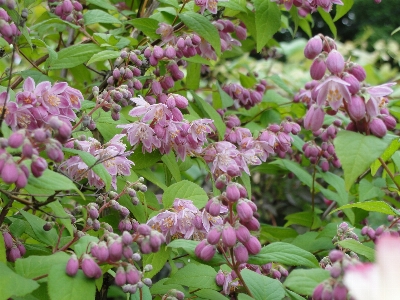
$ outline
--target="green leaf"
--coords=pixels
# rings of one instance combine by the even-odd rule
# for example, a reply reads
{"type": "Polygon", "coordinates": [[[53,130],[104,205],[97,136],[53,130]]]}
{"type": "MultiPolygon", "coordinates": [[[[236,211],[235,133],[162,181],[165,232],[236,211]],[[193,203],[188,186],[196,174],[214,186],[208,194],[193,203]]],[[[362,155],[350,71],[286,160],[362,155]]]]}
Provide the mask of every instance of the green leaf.
{"type": "Polygon", "coordinates": [[[340,131],[334,141],[336,153],[342,165],[344,172],[345,186],[348,191],[359,175],[366,171],[371,164],[379,157],[380,157],[387,147],[389,141],[372,136],[365,136],[358,133],[347,131],[340,131]]]}
{"type": "Polygon", "coordinates": [[[55,264],[50,270],[48,278],[48,292],[51,300],[82,300],[95,299],[96,288],[95,284],[95,280],[89,279],[83,274],[82,270],[78,270],[78,273],[73,277],[67,275],[65,271],[66,264],[55,264]]]}
{"type": "Polygon", "coordinates": [[[159,187],[165,191],[167,188],[167,187],[164,182],[157,177],[156,174],[149,169],[141,169],[135,171],[138,175],[143,177],[159,187]]]}
{"type": "Polygon", "coordinates": [[[240,11],[246,13],[247,13],[245,2],[238,0],[230,0],[228,1],[218,1],[218,6],[219,6],[231,9],[231,10],[240,11]]]}
{"type": "Polygon", "coordinates": [[[187,27],[195,32],[209,42],[216,52],[217,56],[220,56],[221,52],[221,47],[219,34],[217,30],[213,24],[204,16],[197,13],[189,11],[179,14],[179,16],[182,21],[187,27]]]}
{"type": "Polygon", "coordinates": [[[114,59],[120,56],[121,52],[119,51],[107,50],[105,50],[98,53],[96,53],[91,57],[87,63],[88,65],[94,63],[94,62],[103,61],[110,59],[114,59]]]}
{"type": "Polygon", "coordinates": [[[217,86],[221,101],[222,105],[220,108],[227,108],[233,105],[234,103],[233,99],[222,89],[218,82],[216,84],[217,86]]]}
{"type": "Polygon", "coordinates": [[[47,223],[44,220],[23,210],[19,210],[22,215],[27,221],[31,227],[35,235],[35,239],[44,243],[44,244],[54,246],[58,240],[58,236],[56,231],[54,228],[48,231],[43,230],[43,226],[47,223]]]}
{"type": "Polygon", "coordinates": [[[103,164],[104,163],[99,163],[97,159],[91,154],[87,152],[79,150],[68,148],[63,148],[63,151],[66,152],[78,155],[86,165],[90,168],[102,179],[105,184],[105,187],[107,191],[110,189],[112,178],[110,174],[103,164]]]}
{"type": "Polygon", "coordinates": [[[208,200],[207,194],[203,188],[196,184],[187,180],[183,180],[179,182],[171,185],[164,191],[162,199],[164,206],[164,208],[168,208],[172,207],[174,200],[177,198],[189,200],[192,200],[194,205],[199,209],[205,206],[208,200]]]}
{"type": "Polygon", "coordinates": [[[226,128],[226,126],[218,112],[208,103],[200,97],[194,92],[192,90],[192,95],[197,104],[201,107],[210,119],[214,121],[214,124],[218,132],[218,137],[222,140],[225,134],[226,128]]]}
{"type": "Polygon", "coordinates": [[[318,7],[318,11],[323,19],[330,29],[334,37],[335,39],[337,35],[337,30],[333,20],[330,14],[324,10],[320,7],[318,7]]]}
{"type": "Polygon", "coordinates": [[[58,200],[52,202],[47,204],[47,207],[51,208],[53,215],[57,216],[57,219],[63,224],[70,234],[72,236],[74,235],[74,231],[73,227],[71,223],[71,219],[64,209],[64,208],[58,200]]]}
{"type": "Polygon", "coordinates": [[[108,1],[106,0],[86,0],[87,3],[93,4],[99,7],[109,10],[115,11],[118,9],[108,1]]]}
{"type": "Polygon", "coordinates": [[[289,221],[285,224],[285,228],[293,224],[305,226],[305,227],[316,228],[320,225],[321,221],[316,213],[315,212],[313,216],[313,213],[309,211],[305,211],[303,212],[299,212],[287,215],[285,218],[285,220],[289,221]],[[314,218],[314,222],[313,224],[313,220],[314,218]]]}
{"type": "Polygon", "coordinates": [[[283,299],[285,295],[285,291],[282,285],[278,280],[270,278],[266,276],[261,275],[255,272],[248,269],[242,269],[241,274],[245,283],[253,295],[254,299],[259,300],[278,300],[283,299]]]}
{"type": "MultiPolygon", "coordinates": [[[[381,157],[384,162],[388,161],[392,156],[400,147],[400,142],[398,139],[394,139],[390,144],[386,150],[385,150],[381,156],[381,157]]],[[[379,160],[375,160],[375,161],[371,166],[371,172],[372,176],[376,176],[375,175],[378,170],[382,165],[380,161],[379,160]]]]}
{"type": "Polygon", "coordinates": [[[178,270],[178,272],[173,275],[170,279],[165,282],[168,284],[174,284],[172,283],[181,284],[187,286],[191,288],[208,289],[219,290],[220,288],[216,285],[215,281],[215,277],[217,273],[212,267],[205,265],[200,264],[198,265],[194,263],[190,263],[183,268],[178,270]]]}
{"type": "Polygon", "coordinates": [[[240,293],[238,295],[238,300],[253,300],[254,298],[246,294],[240,293]]]}
{"type": "Polygon", "coordinates": [[[159,26],[159,21],[156,20],[151,18],[137,18],[139,19],[135,19],[127,21],[126,23],[131,24],[136,28],[143,32],[144,34],[145,35],[153,39],[157,39],[161,36],[156,33],[156,31],[159,26]]]}
{"type": "Polygon", "coordinates": [[[101,10],[96,9],[92,9],[85,12],[83,16],[85,25],[87,26],[88,25],[100,23],[109,24],[121,24],[121,21],[113,16],[101,10]]]}
{"type": "Polygon", "coordinates": [[[27,279],[15,273],[2,262],[0,262],[0,300],[6,300],[13,296],[23,296],[29,294],[33,291],[39,287],[39,285],[35,280],[27,279]]]}
{"type": "Polygon", "coordinates": [[[151,292],[150,294],[150,290],[148,286],[145,285],[141,288],[141,292],[137,292],[133,294],[130,295],[130,300],[149,300],[153,298],[151,292]]]}
{"type": "Polygon", "coordinates": [[[288,86],[282,79],[279,75],[275,74],[269,77],[269,79],[273,81],[276,85],[285,91],[290,95],[294,94],[293,93],[293,92],[288,86]]]}
{"type": "Polygon", "coordinates": [[[150,290],[152,294],[158,294],[163,295],[165,294],[172,289],[176,289],[182,291],[184,291],[184,289],[182,285],[178,284],[163,284],[169,279],[167,278],[163,278],[152,285],[150,290]]]}
{"type": "Polygon", "coordinates": [[[189,62],[187,66],[187,72],[186,83],[186,87],[190,90],[196,90],[199,88],[200,82],[201,68],[201,64],[197,63],[189,62]]]}
{"type": "Polygon", "coordinates": [[[365,257],[370,261],[374,261],[375,252],[373,248],[368,247],[353,239],[349,239],[341,241],[335,243],[346,249],[348,249],[356,253],[365,257]]]}
{"type": "Polygon", "coordinates": [[[65,176],[48,169],[46,169],[43,173],[41,177],[37,178],[32,175],[29,176],[28,181],[28,185],[39,188],[54,191],[75,190],[79,194],[80,194],[83,199],[85,199],[82,193],[77,187],[69,178],[65,176]]]}
{"type": "Polygon", "coordinates": [[[82,256],[86,251],[88,248],[88,247],[91,242],[97,243],[99,240],[97,237],[89,235],[84,235],[86,236],[81,237],[73,246],[74,251],[77,256],[78,257],[82,256]]]}
{"type": "Polygon", "coordinates": [[[400,214],[400,213],[385,202],[381,201],[368,201],[364,202],[361,202],[350,204],[345,205],[338,208],[332,211],[331,214],[334,212],[348,208],[353,208],[353,207],[362,209],[368,211],[383,213],[383,214],[399,216],[400,214]]]}
{"type": "Polygon", "coordinates": [[[199,297],[205,299],[222,300],[226,300],[227,298],[220,293],[214,290],[208,289],[203,289],[201,290],[194,293],[194,294],[199,297]]]}
{"type": "Polygon", "coordinates": [[[289,275],[284,282],[284,286],[297,293],[303,295],[308,295],[308,296],[312,295],[314,290],[317,285],[326,279],[330,278],[329,271],[321,269],[307,269],[309,270],[301,269],[296,269],[291,271],[289,275]]]}
{"type": "Polygon", "coordinates": [[[162,156],[158,150],[150,153],[142,153],[142,152],[138,147],[133,154],[129,156],[129,160],[133,161],[136,164],[130,167],[132,168],[130,169],[135,170],[144,169],[152,166],[156,163],[161,160],[162,156]]]}
{"type": "Polygon", "coordinates": [[[290,228],[281,227],[264,224],[261,224],[260,238],[264,238],[268,240],[268,241],[272,241],[281,240],[288,238],[295,238],[298,234],[294,229],[290,228]]]}
{"type": "Polygon", "coordinates": [[[33,278],[48,274],[52,266],[56,264],[62,264],[66,265],[66,264],[70,257],[67,253],[63,252],[58,252],[48,256],[30,256],[26,258],[21,258],[16,261],[15,265],[15,269],[18,274],[27,278],[33,278]]]}
{"type": "Polygon", "coordinates": [[[345,188],[345,182],[342,178],[337,175],[330,172],[323,172],[320,174],[324,181],[326,182],[330,185],[335,188],[339,196],[338,201],[339,199],[338,204],[340,205],[344,205],[348,203],[348,199],[349,197],[348,193],[345,188]]]}
{"type": "Polygon", "coordinates": [[[280,28],[281,21],[280,18],[281,14],[279,9],[276,3],[268,1],[262,0],[254,0],[255,14],[255,23],[257,36],[256,39],[257,48],[257,52],[260,52],[262,49],[272,37],[280,28]]]}
{"type": "Polygon", "coordinates": [[[256,255],[250,256],[249,261],[250,264],[254,264],[261,265],[271,262],[281,263],[285,265],[294,266],[319,267],[319,263],[313,254],[298,247],[291,244],[280,242],[274,242],[262,248],[260,252],[256,255]]]}
{"type": "Polygon", "coordinates": [[[89,59],[96,53],[100,52],[101,48],[97,45],[93,44],[77,44],[79,45],[74,45],[67,48],[62,49],[58,54],[57,58],[48,62],[48,69],[58,69],[71,68],[79,65],[85,62],[89,59]]]}
{"type": "Polygon", "coordinates": [[[46,25],[50,25],[51,26],[55,24],[60,24],[67,25],[75,29],[77,29],[81,27],[74,24],[63,20],[59,18],[49,18],[51,19],[46,19],[45,21],[38,23],[37,23],[32,26],[30,26],[30,30],[36,30],[42,28],[46,25]]]}
{"type": "Polygon", "coordinates": [[[151,264],[154,268],[150,271],[145,273],[145,277],[147,278],[151,278],[154,276],[162,269],[169,258],[171,252],[171,248],[167,248],[164,244],[160,248],[160,250],[154,253],[148,254],[144,254],[143,257],[143,265],[151,264]]]}
{"type": "Polygon", "coordinates": [[[240,179],[247,192],[247,196],[250,200],[252,195],[251,190],[251,179],[249,175],[247,173],[243,172],[240,178],[240,179]]]}
{"type": "Polygon", "coordinates": [[[290,299],[295,300],[306,300],[305,298],[301,296],[294,292],[287,289],[286,290],[286,297],[287,295],[290,299]]]}
{"type": "MultiPolygon", "coordinates": [[[[359,192],[359,201],[361,202],[375,198],[379,198],[379,199],[385,196],[385,192],[382,190],[382,186],[380,185],[381,186],[375,185],[385,180],[382,178],[377,178],[382,180],[375,180],[371,182],[365,178],[360,181],[358,188],[359,192]]],[[[382,183],[385,184],[385,182],[382,183]]]]}
{"type": "Polygon", "coordinates": [[[172,151],[168,154],[163,155],[161,159],[167,167],[170,172],[177,182],[181,181],[181,175],[178,163],[177,163],[175,155],[173,151],[172,151]]]}
{"type": "Polygon", "coordinates": [[[342,1],[344,5],[336,5],[336,14],[333,20],[335,22],[344,16],[352,7],[354,3],[354,0],[344,0],[342,1]]]}

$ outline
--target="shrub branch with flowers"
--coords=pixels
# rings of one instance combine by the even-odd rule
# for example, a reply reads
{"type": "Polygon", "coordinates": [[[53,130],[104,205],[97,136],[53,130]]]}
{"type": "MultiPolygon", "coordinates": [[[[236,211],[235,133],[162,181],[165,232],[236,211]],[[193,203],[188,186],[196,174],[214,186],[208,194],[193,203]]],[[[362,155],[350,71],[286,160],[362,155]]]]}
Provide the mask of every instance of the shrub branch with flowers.
{"type": "Polygon", "coordinates": [[[398,289],[387,256],[398,259],[399,229],[400,158],[397,119],[400,115],[396,86],[396,69],[379,70],[373,61],[362,59],[365,52],[344,46],[334,24],[352,8],[352,0],[205,0],[119,1],[109,0],[0,0],[0,231],[0,299],[100,300],[105,299],[336,299],[365,299],[366,295],[384,295],[384,299],[396,299],[398,289]],[[312,34],[315,14],[319,13],[334,35],[312,34]],[[277,33],[287,31],[295,37],[299,28],[310,37],[307,41],[295,38],[291,43],[279,42],[277,33]],[[377,246],[377,265],[373,265],[375,241],[377,246]],[[364,281],[363,272],[372,283],[364,281]]]}

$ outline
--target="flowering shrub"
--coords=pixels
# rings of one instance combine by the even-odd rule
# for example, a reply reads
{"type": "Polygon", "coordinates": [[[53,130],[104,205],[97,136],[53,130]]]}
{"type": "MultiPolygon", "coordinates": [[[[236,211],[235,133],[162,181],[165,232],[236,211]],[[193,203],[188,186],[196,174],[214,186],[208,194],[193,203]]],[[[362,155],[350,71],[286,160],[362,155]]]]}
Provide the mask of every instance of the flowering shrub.
{"type": "Polygon", "coordinates": [[[394,257],[400,240],[398,203],[400,162],[397,120],[400,116],[396,69],[380,62],[390,60],[382,45],[372,54],[342,43],[334,24],[351,9],[353,2],[344,0],[162,1],[64,0],[58,1],[0,0],[0,232],[0,299],[229,299],[364,299],[365,295],[386,295],[384,299],[394,299],[396,290],[386,255],[394,257]],[[332,36],[310,34],[315,14],[320,14],[331,30],[332,36]],[[278,31],[290,31],[295,38],[298,27],[310,37],[279,44],[278,31]],[[373,265],[375,242],[377,246],[377,263],[373,265]]]}

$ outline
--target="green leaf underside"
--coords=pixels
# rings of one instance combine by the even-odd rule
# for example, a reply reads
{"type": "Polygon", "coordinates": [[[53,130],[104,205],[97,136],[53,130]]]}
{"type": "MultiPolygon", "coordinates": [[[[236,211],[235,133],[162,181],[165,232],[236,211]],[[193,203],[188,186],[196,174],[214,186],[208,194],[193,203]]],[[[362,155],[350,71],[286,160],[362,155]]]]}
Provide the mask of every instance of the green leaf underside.
{"type": "Polygon", "coordinates": [[[0,262],[0,300],[6,300],[13,296],[23,296],[29,294],[33,291],[39,287],[39,285],[36,281],[29,279],[23,277],[15,273],[2,262],[0,262]]]}

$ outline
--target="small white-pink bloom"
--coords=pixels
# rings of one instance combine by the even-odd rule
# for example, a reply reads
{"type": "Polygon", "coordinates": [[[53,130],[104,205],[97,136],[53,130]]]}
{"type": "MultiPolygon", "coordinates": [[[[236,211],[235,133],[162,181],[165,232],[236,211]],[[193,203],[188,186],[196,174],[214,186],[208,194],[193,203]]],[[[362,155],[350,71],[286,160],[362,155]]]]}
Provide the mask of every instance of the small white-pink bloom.
{"type": "Polygon", "coordinates": [[[350,267],[345,271],[344,282],[352,296],[357,300],[374,300],[378,299],[383,300],[395,300],[400,298],[400,286],[399,282],[400,270],[400,238],[388,235],[384,235],[377,241],[376,252],[376,264],[365,263],[350,267]]]}

